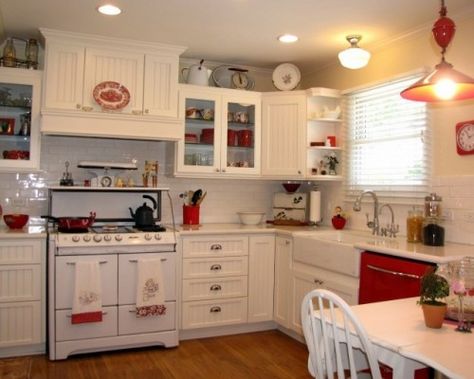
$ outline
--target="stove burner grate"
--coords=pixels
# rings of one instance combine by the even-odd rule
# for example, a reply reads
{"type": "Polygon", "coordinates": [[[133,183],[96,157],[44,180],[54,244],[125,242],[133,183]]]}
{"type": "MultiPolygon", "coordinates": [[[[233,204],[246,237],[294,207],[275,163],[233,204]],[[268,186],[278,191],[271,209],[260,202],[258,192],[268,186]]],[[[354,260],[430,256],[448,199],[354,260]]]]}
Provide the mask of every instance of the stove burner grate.
{"type": "Polygon", "coordinates": [[[139,226],[141,227],[135,226],[135,227],[137,230],[145,232],[162,232],[166,231],[166,228],[160,225],[150,225],[148,226],[139,226]]]}

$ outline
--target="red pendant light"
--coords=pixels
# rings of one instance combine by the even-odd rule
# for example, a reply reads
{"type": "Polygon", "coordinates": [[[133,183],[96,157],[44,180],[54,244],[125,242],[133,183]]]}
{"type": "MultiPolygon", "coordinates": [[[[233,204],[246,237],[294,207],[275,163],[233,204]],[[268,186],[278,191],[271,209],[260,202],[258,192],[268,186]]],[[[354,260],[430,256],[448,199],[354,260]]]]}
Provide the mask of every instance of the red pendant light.
{"type": "Polygon", "coordinates": [[[462,100],[474,98],[474,79],[454,69],[450,63],[446,62],[444,57],[447,47],[454,36],[456,27],[454,21],[447,17],[446,18],[447,10],[443,0],[441,2],[440,18],[434,23],[432,32],[436,42],[442,49],[442,59],[440,63],[435,66],[435,70],[415,83],[411,86],[401,92],[402,97],[409,100],[428,102],[434,102],[446,100],[462,100]]]}

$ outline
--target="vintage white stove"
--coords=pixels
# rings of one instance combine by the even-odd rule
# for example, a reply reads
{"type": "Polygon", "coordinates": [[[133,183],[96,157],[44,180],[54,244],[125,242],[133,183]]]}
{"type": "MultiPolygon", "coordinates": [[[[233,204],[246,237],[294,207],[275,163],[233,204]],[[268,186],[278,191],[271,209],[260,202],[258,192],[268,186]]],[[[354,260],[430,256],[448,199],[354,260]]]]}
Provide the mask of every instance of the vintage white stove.
{"type": "MultiPolygon", "coordinates": [[[[84,212],[90,208],[97,211],[97,222],[86,231],[79,233],[64,233],[50,228],[48,254],[48,298],[49,356],[51,360],[64,359],[73,354],[155,345],[170,347],[178,345],[177,314],[176,236],[173,228],[165,228],[158,224],[144,231],[136,229],[133,225],[133,220],[126,219],[129,202],[140,204],[143,193],[153,194],[161,205],[161,192],[168,193],[168,189],[133,189],[119,191],[115,189],[102,189],[98,190],[59,187],[50,189],[50,216],[61,217],[82,208],[84,212]],[[74,286],[75,264],[80,261],[99,261],[102,295],[103,322],[71,324],[71,315],[74,286]],[[137,263],[140,258],[161,259],[164,283],[166,314],[159,316],[136,317],[136,304],[137,263]],[[107,193],[107,205],[103,201],[103,193],[107,193]],[[122,210],[117,204],[125,203],[122,210]]],[[[157,220],[160,219],[161,209],[157,209],[157,220]]]]}

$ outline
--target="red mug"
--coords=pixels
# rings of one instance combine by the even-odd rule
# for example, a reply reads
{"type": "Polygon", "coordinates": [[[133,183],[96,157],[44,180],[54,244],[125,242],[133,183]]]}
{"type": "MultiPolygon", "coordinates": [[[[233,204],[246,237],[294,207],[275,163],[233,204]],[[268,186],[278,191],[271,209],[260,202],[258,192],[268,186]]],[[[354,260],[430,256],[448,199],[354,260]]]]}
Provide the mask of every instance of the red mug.
{"type": "Polygon", "coordinates": [[[238,133],[238,146],[245,147],[251,147],[252,145],[252,130],[244,129],[246,130],[240,130],[238,133]]]}
{"type": "Polygon", "coordinates": [[[330,146],[332,147],[336,147],[336,136],[327,136],[327,138],[330,142],[330,146]]]}
{"type": "Polygon", "coordinates": [[[183,225],[199,225],[199,211],[200,209],[199,205],[194,205],[196,206],[190,205],[183,205],[183,225]]]}

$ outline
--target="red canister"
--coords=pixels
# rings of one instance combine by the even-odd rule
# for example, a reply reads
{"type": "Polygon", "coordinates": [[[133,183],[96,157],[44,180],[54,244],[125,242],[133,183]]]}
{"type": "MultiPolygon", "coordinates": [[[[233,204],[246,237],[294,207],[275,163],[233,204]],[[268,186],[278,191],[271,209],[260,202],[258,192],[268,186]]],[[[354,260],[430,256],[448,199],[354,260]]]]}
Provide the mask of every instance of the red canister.
{"type": "Polygon", "coordinates": [[[227,139],[227,145],[230,146],[236,146],[237,144],[237,133],[235,130],[229,129],[228,128],[227,139]]]}
{"type": "Polygon", "coordinates": [[[214,142],[214,129],[212,128],[204,128],[206,129],[202,129],[201,140],[202,143],[209,144],[213,144],[214,142]]]}
{"type": "Polygon", "coordinates": [[[253,136],[252,130],[246,129],[238,131],[238,146],[245,147],[251,147],[252,145],[252,134],[253,136]]]}

